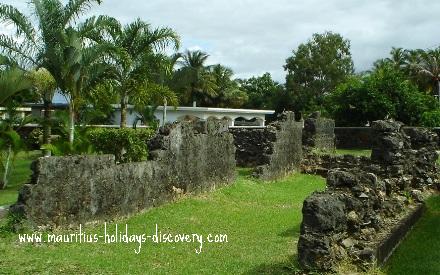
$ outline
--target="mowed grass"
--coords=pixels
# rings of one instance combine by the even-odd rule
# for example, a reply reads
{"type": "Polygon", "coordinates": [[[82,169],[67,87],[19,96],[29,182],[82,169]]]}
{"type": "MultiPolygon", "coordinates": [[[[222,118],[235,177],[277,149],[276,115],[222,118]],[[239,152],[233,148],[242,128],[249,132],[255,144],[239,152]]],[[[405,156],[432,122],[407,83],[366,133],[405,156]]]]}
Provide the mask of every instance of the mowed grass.
{"type": "Polygon", "coordinates": [[[390,259],[385,268],[386,273],[399,275],[404,274],[440,274],[440,196],[431,197],[431,198],[426,201],[427,211],[415,226],[411,232],[407,237],[400,245],[390,259]]]}
{"type": "MultiPolygon", "coordinates": [[[[136,243],[127,244],[123,243],[105,244],[103,239],[93,244],[75,243],[27,244],[19,243],[17,234],[7,234],[0,237],[0,273],[25,274],[33,273],[118,274],[230,274],[292,273],[299,268],[296,261],[297,244],[302,216],[301,212],[303,200],[314,191],[324,189],[325,181],[321,177],[299,174],[295,174],[275,182],[261,182],[250,177],[247,170],[239,170],[239,175],[235,183],[208,193],[181,198],[179,200],[118,221],[120,232],[127,223],[129,234],[139,234],[154,235],[156,223],[161,232],[174,234],[183,233],[191,234],[195,233],[203,235],[202,253],[198,254],[194,251],[201,248],[199,242],[184,243],[153,243],[149,240],[141,246],[139,255],[134,250],[140,246],[136,243]],[[227,242],[219,243],[208,243],[208,233],[214,236],[218,234],[227,235],[227,242]]],[[[85,226],[86,234],[104,234],[104,223],[85,226]]],[[[61,231],[56,234],[78,233],[77,228],[72,231],[61,231]]],[[[108,233],[114,232],[115,221],[107,225],[111,229],[108,233]]]]}
{"type": "Polygon", "coordinates": [[[41,156],[41,151],[31,151],[29,152],[23,152],[18,154],[15,158],[12,163],[10,176],[8,186],[2,190],[0,188],[0,206],[5,205],[9,205],[17,202],[18,192],[22,185],[28,181],[31,175],[30,165],[33,160],[41,156]]]}

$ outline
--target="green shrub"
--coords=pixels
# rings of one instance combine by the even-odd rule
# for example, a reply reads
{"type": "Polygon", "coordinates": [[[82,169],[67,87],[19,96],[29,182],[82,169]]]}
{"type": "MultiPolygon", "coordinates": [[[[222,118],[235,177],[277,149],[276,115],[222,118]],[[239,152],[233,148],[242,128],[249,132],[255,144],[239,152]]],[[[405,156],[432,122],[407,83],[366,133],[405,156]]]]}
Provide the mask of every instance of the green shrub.
{"type": "Polygon", "coordinates": [[[26,140],[26,143],[29,148],[36,149],[40,149],[40,148],[42,141],[43,132],[41,128],[36,128],[31,131],[26,140]]]}
{"type": "Polygon", "coordinates": [[[421,117],[421,122],[422,126],[429,127],[440,127],[440,110],[433,110],[435,111],[425,112],[423,113],[421,117]]]}
{"type": "Polygon", "coordinates": [[[154,133],[154,131],[150,129],[139,129],[135,130],[129,128],[115,129],[97,128],[89,131],[88,135],[90,140],[97,152],[108,154],[113,154],[118,162],[133,162],[145,160],[148,155],[147,141],[151,138],[154,133]]]}

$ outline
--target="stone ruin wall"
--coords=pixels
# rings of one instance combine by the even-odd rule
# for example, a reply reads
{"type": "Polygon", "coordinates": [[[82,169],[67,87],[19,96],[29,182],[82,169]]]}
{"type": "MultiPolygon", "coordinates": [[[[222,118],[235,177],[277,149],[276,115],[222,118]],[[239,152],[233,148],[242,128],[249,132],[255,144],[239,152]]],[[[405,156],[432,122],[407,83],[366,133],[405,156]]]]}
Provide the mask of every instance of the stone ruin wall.
{"type": "Polygon", "coordinates": [[[311,114],[308,118],[304,120],[304,126],[302,140],[303,144],[308,151],[312,150],[324,152],[333,152],[335,149],[335,136],[334,132],[335,126],[335,122],[334,120],[321,117],[320,112],[316,112],[311,114]]]}
{"type": "Polygon", "coordinates": [[[179,122],[159,129],[159,134],[150,141],[150,161],[115,165],[114,155],[79,156],[38,158],[32,165],[33,175],[30,183],[23,186],[17,203],[11,207],[11,212],[24,214],[31,223],[37,225],[65,225],[115,217],[132,213],[158,205],[171,200],[182,193],[208,191],[219,185],[231,183],[235,178],[235,149],[232,136],[228,131],[227,121],[179,122]]]}
{"type": "Polygon", "coordinates": [[[265,128],[231,128],[230,131],[234,136],[234,141],[236,148],[236,157],[237,165],[243,167],[250,167],[254,168],[254,176],[264,180],[272,180],[283,176],[291,172],[299,169],[300,164],[302,157],[302,123],[295,121],[294,112],[285,112],[274,122],[270,124],[265,128]]]}
{"type": "Polygon", "coordinates": [[[315,172],[327,175],[327,189],[322,192],[315,192],[304,201],[300,238],[298,244],[298,256],[301,266],[308,270],[331,270],[342,260],[347,258],[362,267],[367,267],[376,261],[381,262],[386,259],[411,225],[410,223],[405,230],[393,230],[395,225],[415,221],[421,214],[422,202],[429,189],[440,183],[439,174],[435,164],[437,159],[438,139],[437,135],[423,128],[402,128],[401,123],[389,121],[377,121],[372,124],[375,138],[371,158],[347,156],[333,157],[315,157],[313,161],[306,160],[302,167],[307,172],[315,172]]]}

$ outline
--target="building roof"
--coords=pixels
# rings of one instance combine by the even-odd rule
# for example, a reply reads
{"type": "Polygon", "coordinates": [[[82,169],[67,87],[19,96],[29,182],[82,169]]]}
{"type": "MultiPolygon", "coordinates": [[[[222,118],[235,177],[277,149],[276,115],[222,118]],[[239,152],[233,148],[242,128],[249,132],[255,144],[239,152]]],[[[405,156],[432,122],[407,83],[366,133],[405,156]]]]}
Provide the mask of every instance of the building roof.
{"type": "MultiPolygon", "coordinates": [[[[205,112],[222,113],[231,113],[252,114],[273,114],[276,112],[273,110],[267,110],[245,109],[240,109],[222,108],[200,107],[190,107],[178,106],[180,107],[167,106],[166,109],[168,111],[183,111],[200,112],[207,113],[205,112]]],[[[120,109],[120,105],[118,104],[112,104],[112,106],[116,109],[120,109]]],[[[158,106],[157,110],[161,111],[162,110],[164,109],[164,106],[158,106]]],[[[128,104],[127,108],[129,109],[133,108],[133,106],[128,104]]]]}

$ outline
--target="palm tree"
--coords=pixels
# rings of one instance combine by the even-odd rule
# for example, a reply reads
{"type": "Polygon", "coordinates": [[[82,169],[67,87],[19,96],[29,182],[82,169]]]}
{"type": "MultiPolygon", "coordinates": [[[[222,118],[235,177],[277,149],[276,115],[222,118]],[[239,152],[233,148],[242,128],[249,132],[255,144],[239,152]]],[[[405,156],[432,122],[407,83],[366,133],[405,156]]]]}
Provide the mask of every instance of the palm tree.
{"type": "Polygon", "coordinates": [[[43,137],[42,144],[50,144],[51,128],[51,123],[52,101],[54,95],[56,87],[56,82],[52,75],[44,68],[39,68],[41,69],[30,71],[30,78],[32,79],[33,85],[35,91],[43,102],[44,108],[43,131],[43,137]]]}
{"type": "MultiPolygon", "coordinates": [[[[3,159],[4,151],[6,160],[3,165],[3,160],[0,162],[3,173],[3,177],[0,181],[0,189],[6,187],[8,183],[8,179],[11,157],[21,146],[20,137],[13,128],[17,121],[15,121],[14,108],[8,108],[8,114],[9,116],[7,120],[0,123],[0,150],[1,158],[3,159]]],[[[8,103],[14,95],[32,89],[32,81],[29,79],[24,71],[14,66],[11,67],[6,65],[6,69],[0,70],[0,106],[8,103]]],[[[1,66],[5,66],[5,62],[6,58],[2,58],[1,66]]]]}
{"type": "Polygon", "coordinates": [[[405,51],[404,49],[399,47],[399,48],[392,47],[392,49],[390,53],[391,57],[385,59],[386,61],[390,63],[397,69],[401,69],[405,66],[406,56],[405,51]]]}
{"type": "Polygon", "coordinates": [[[74,74],[80,70],[73,69],[78,63],[79,54],[77,50],[85,46],[82,40],[75,38],[76,32],[72,31],[76,20],[88,10],[93,3],[101,4],[101,0],[69,0],[64,6],[61,0],[31,0],[29,4],[32,11],[33,17],[28,17],[11,5],[0,4],[0,18],[4,23],[13,25],[16,29],[15,35],[10,36],[4,35],[0,35],[0,48],[2,52],[18,62],[22,67],[27,69],[44,67],[51,73],[57,82],[57,86],[63,89],[70,97],[69,107],[71,119],[69,140],[72,144],[74,136],[74,121],[75,104],[81,91],[74,82],[81,78],[74,74]],[[36,22],[36,27],[31,23],[36,22]]]}
{"type": "Polygon", "coordinates": [[[23,91],[28,90],[32,87],[32,82],[26,75],[24,71],[15,67],[11,67],[13,68],[8,68],[0,71],[0,106],[4,104],[7,100],[16,94],[23,91]]]}
{"type": "Polygon", "coordinates": [[[426,51],[419,51],[419,57],[416,63],[411,65],[414,70],[419,76],[427,78],[432,84],[431,89],[433,93],[437,90],[438,99],[440,102],[440,48],[426,51]]]}
{"type": "Polygon", "coordinates": [[[208,70],[210,66],[204,66],[209,55],[199,50],[193,51],[186,50],[181,56],[183,60],[178,62],[181,67],[175,72],[174,79],[176,89],[180,91],[184,100],[187,104],[198,100],[205,101],[207,96],[213,97],[216,96],[216,89],[215,80],[208,70]]]}
{"type": "Polygon", "coordinates": [[[122,26],[114,19],[107,19],[110,23],[105,31],[105,36],[103,30],[99,31],[91,32],[88,37],[93,40],[99,43],[105,42],[114,46],[117,50],[117,54],[113,55],[110,63],[112,66],[112,76],[109,82],[115,92],[119,95],[121,112],[120,123],[121,128],[126,126],[127,114],[127,106],[129,102],[143,95],[158,82],[163,82],[162,75],[170,72],[171,60],[163,53],[169,46],[173,46],[177,50],[181,42],[179,37],[171,28],[160,28],[152,29],[150,25],[142,20],[138,19],[128,25],[122,26]]]}

